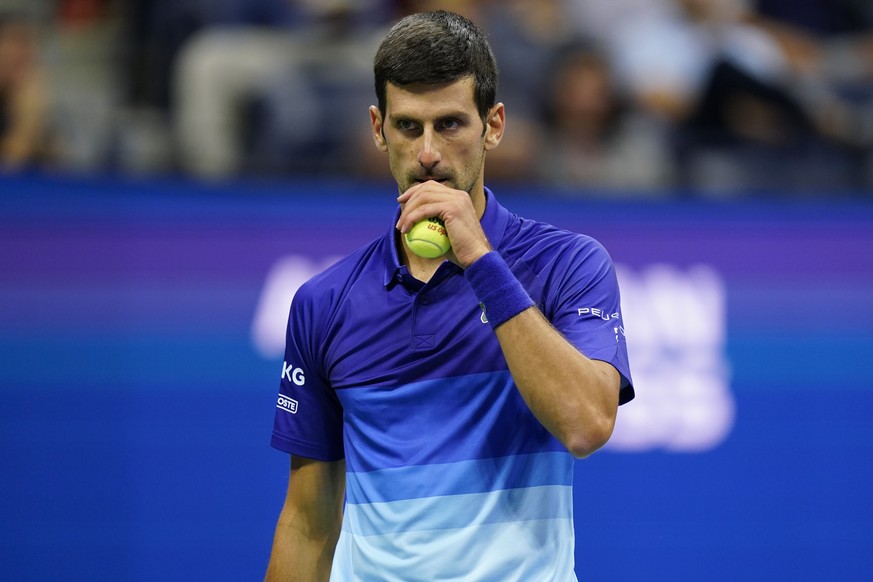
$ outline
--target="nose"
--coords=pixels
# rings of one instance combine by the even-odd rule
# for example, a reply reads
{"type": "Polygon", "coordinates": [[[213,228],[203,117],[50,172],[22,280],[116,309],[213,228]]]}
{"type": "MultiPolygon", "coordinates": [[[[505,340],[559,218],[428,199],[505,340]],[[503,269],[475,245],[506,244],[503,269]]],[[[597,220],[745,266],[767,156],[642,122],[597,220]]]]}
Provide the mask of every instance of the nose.
{"type": "Polygon", "coordinates": [[[418,160],[421,166],[428,170],[432,170],[441,160],[441,156],[437,147],[437,137],[432,128],[426,128],[422,134],[420,148],[418,156],[418,160]]]}

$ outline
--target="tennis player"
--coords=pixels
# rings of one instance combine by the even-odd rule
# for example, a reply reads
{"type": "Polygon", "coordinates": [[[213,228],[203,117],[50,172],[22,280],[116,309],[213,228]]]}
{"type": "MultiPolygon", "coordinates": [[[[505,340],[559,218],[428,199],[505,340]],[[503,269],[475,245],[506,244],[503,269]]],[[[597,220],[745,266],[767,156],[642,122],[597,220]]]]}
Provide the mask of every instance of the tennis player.
{"type": "Polygon", "coordinates": [[[386,218],[385,234],[305,283],[295,295],[288,322],[286,352],[271,444],[291,455],[290,482],[276,530],[266,579],[304,581],[574,581],[573,460],[592,454],[610,439],[619,405],[633,398],[616,277],[608,252],[592,238],[519,217],[503,207],[483,182],[486,155],[499,145],[505,129],[505,106],[495,101],[498,69],[484,34],[460,15],[440,11],[407,16],[391,29],[376,52],[374,70],[378,106],[370,107],[373,140],[386,155],[399,192],[397,215],[386,218]],[[402,234],[428,216],[443,219],[452,247],[444,257],[429,260],[411,253],[402,234]]]}

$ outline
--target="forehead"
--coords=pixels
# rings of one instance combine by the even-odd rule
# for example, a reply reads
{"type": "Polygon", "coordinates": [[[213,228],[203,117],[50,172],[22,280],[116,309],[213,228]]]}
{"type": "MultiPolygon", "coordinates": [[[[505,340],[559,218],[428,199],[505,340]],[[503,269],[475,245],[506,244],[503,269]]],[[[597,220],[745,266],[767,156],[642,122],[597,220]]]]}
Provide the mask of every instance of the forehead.
{"type": "Polygon", "coordinates": [[[412,117],[437,116],[451,112],[477,114],[477,108],[474,97],[474,79],[469,76],[449,83],[439,84],[414,84],[401,86],[395,85],[389,82],[386,87],[386,111],[389,116],[407,116],[412,117]]]}

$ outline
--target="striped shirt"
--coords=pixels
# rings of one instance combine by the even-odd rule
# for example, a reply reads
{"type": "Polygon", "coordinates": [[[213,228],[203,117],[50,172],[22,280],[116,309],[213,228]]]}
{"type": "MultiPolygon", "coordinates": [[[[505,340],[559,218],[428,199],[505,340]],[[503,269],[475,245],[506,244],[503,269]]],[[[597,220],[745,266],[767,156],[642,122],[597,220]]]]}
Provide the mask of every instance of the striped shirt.
{"type": "MultiPolygon", "coordinates": [[[[272,439],[273,446],[294,455],[328,461],[346,459],[347,482],[342,531],[335,554],[331,580],[397,581],[434,580],[495,581],[575,580],[572,494],[574,458],[537,420],[519,395],[496,338],[460,268],[446,260],[427,284],[413,278],[400,262],[393,221],[388,233],[304,283],[293,299],[288,328],[284,368],[272,439]]],[[[617,284],[611,258],[596,240],[511,214],[486,189],[487,205],[481,224],[490,241],[551,323],[586,356],[611,363],[622,375],[621,403],[633,398],[617,284]]]]}

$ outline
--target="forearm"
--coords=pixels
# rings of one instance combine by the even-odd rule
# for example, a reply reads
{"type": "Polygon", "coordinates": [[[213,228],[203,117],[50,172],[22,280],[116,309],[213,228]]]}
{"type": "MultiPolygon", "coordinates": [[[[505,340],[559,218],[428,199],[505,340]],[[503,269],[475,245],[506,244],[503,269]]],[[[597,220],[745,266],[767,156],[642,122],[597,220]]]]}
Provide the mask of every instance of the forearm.
{"type": "Polygon", "coordinates": [[[500,325],[495,331],[511,373],[521,395],[538,420],[577,457],[587,456],[603,446],[611,435],[614,425],[618,403],[619,374],[608,364],[588,359],[555,330],[536,307],[531,307],[500,325]]]}
{"type": "Polygon", "coordinates": [[[292,456],[291,474],[286,499],[279,517],[275,532],[270,560],[265,578],[267,582],[325,582],[329,579],[332,562],[341,527],[344,490],[344,462],[321,462],[292,456]]]}
{"type": "Polygon", "coordinates": [[[313,582],[328,581],[339,531],[315,533],[305,531],[298,526],[293,512],[283,510],[276,528],[269,565],[264,582],[313,582]]]}
{"type": "Polygon", "coordinates": [[[466,276],[484,309],[486,318],[494,329],[514,380],[522,396],[538,420],[576,456],[586,456],[603,445],[612,433],[617,408],[620,379],[617,371],[609,364],[588,359],[563,337],[543,316],[498,253],[489,253],[467,267],[466,276]]]}

